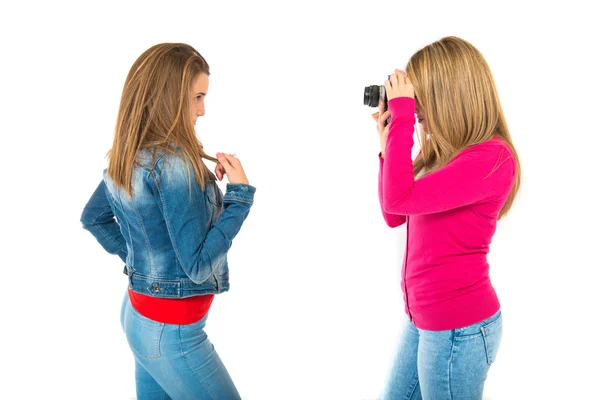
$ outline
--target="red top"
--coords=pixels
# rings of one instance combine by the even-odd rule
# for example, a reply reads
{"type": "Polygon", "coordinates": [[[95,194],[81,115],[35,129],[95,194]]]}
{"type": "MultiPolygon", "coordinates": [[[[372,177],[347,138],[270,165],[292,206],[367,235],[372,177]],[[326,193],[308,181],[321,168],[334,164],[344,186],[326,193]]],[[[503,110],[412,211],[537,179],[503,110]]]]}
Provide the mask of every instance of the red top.
{"type": "Polygon", "coordinates": [[[391,118],[384,160],[380,156],[379,197],[384,219],[391,228],[407,223],[407,241],[402,272],[402,287],[407,314],[416,327],[429,330],[453,329],[473,324],[491,316],[499,310],[500,305],[488,275],[487,253],[495,230],[498,215],[509,195],[515,178],[516,164],[509,146],[498,137],[465,149],[445,166],[415,181],[413,170],[412,153],[415,118],[414,113],[415,102],[411,97],[394,98],[388,102],[391,118]]]}
{"type": "Polygon", "coordinates": [[[181,325],[191,324],[200,320],[207,314],[215,295],[203,295],[180,299],[174,299],[158,298],[135,292],[130,289],[128,291],[130,300],[134,309],[147,318],[162,323],[181,325]]]}

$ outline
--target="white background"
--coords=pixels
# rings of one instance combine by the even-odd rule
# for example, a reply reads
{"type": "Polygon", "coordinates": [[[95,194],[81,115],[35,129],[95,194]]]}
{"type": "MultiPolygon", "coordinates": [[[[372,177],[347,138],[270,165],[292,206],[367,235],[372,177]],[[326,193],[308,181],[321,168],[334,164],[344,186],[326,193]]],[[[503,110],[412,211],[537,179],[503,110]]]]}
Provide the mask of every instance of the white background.
{"type": "Polygon", "coordinates": [[[271,2],[48,2],[27,2],[0,6],[3,236],[1,262],[3,398],[130,399],[135,396],[133,360],[119,323],[120,304],[127,284],[119,258],[106,254],[79,222],[82,209],[101,178],[112,137],[122,86],[130,66],[143,51],[158,42],[188,42],[203,54],[212,68],[205,115],[195,127],[208,152],[237,152],[257,193],[252,211],[230,251],[231,291],[215,298],[206,329],[244,399],[376,399],[382,389],[404,317],[399,281],[406,227],[391,230],[383,223],[377,198],[378,138],[368,108],[361,103],[365,85],[380,84],[395,67],[404,68],[411,54],[445,35],[457,35],[473,43],[485,56],[494,74],[511,132],[522,162],[522,189],[509,216],[499,223],[489,257],[492,280],[502,303],[504,335],[499,357],[489,373],[485,399],[551,399],[600,398],[598,330],[599,283],[598,150],[598,15],[581,1],[557,2],[426,2],[271,2]]]}

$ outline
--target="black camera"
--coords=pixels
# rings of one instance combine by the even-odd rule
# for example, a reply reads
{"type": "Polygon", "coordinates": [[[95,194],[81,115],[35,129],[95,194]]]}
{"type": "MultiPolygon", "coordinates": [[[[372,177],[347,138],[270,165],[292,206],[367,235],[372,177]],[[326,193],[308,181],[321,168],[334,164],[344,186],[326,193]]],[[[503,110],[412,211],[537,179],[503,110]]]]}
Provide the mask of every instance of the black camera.
{"type": "MultiPolygon", "coordinates": [[[[370,86],[366,86],[364,90],[364,96],[363,101],[364,105],[371,107],[378,107],[380,102],[383,101],[384,103],[384,112],[388,110],[387,100],[387,96],[386,91],[384,85],[372,85],[370,86]]],[[[389,117],[386,122],[386,124],[389,123],[389,117]]],[[[390,76],[388,74],[388,81],[390,76]]]]}

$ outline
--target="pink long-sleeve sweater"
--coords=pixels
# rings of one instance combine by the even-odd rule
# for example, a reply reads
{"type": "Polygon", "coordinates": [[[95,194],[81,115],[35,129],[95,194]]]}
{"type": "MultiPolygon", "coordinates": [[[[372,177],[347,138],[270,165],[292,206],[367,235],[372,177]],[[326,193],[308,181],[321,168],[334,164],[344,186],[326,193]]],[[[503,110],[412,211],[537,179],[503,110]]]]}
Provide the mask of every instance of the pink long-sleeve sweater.
{"type": "Polygon", "coordinates": [[[499,138],[469,147],[460,153],[445,166],[419,179],[414,178],[412,156],[415,103],[413,98],[401,97],[388,101],[391,118],[384,159],[380,157],[379,188],[380,203],[385,221],[391,228],[407,223],[407,241],[402,270],[402,290],[404,294],[405,310],[412,322],[420,329],[433,330],[453,329],[473,324],[489,317],[499,310],[500,305],[488,274],[487,254],[496,226],[497,217],[510,193],[515,177],[516,164],[509,146],[499,138]]]}

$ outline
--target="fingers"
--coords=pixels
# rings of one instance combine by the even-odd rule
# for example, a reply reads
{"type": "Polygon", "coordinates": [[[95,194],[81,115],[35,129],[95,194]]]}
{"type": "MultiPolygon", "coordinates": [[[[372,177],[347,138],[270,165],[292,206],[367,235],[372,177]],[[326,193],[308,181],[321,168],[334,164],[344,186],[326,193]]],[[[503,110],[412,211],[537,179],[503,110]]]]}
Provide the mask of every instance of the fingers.
{"type": "Polygon", "coordinates": [[[387,126],[387,120],[390,116],[390,111],[387,111],[382,114],[381,114],[379,119],[378,122],[378,129],[381,134],[387,126]]]}
{"type": "Polygon", "coordinates": [[[218,153],[216,154],[220,165],[225,169],[225,173],[229,173],[229,171],[233,168],[229,161],[225,156],[223,153],[218,153]]]}
{"type": "Polygon", "coordinates": [[[404,75],[403,71],[399,70],[400,69],[395,69],[394,74],[399,84],[405,83],[404,79],[405,75],[404,75]]]}
{"type": "MultiPolygon", "coordinates": [[[[392,88],[392,76],[390,76],[390,80],[388,80],[384,81],[384,85],[387,93],[388,93],[388,95],[392,88]]],[[[395,83],[394,87],[397,86],[397,83],[395,83]]],[[[389,96],[388,97],[389,99],[389,96]]]]}
{"type": "Polygon", "coordinates": [[[414,88],[410,80],[405,72],[397,69],[389,76],[389,80],[385,81],[384,84],[386,88],[386,92],[389,100],[399,97],[407,97],[414,98],[414,88]]]}
{"type": "Polygon", "coordinates": [[[396,87],[400,84],[409,84],[411,83],[406,72],[398,69],[395,69],[394,73],[390,74],[390,76],[389,83],[390,81],[392,87],[396,87]]]}
{"type": "Polygon", "coordinates": [[[411,82],[406,72],[402,70],[396,69],[395,70],[395,74],[398,78],[399,83],[408,84],[412,83],[411,82]]]}
{"type": "Polygon", "coordinates": [[[397,72],[396,72],[397,70],[393,72],[395,73],[390,74],[389,81],[391,85],[391,87],[397,87],[399,83],[399,78],[397,72]]]}
{"type": "Polygon", "coordinates": [[[380,119],[382,122],[388,120],[386,119],[390,117],[390,111],[388,111],[390,110],[386,111],[381,115],[380,119]]]}
{"type": "Polygon", "coordinates": [[[238,159],[233,155],[225,153],[217,153],[217,158],[220,164],[224,168],[224,172],[229,175],[232,171],[241,167],[241,163],[239,159],[238,159]]]}
{"type": "Polygon", "coordinates": [[[372,114],[372,118],[376,121],[380,120],[379,119],[380,112],[376,112],[372,114]]]}
{"type": "Polygon", "coordinates": [[[240,161],[239,159],[235,157],[235,154],[221,153],[217,153],[217,159],[220,161],[226,161],[230,164],[232,165],[235,163],[240,163],[240,161]]]}
{"type": "Polygon", "coordinates": [[[223,179],[225,172],[225,168],[220,164],[218,162],[215,168],[215,173],[219,181],[220,181],[223,179]]]}
{"type": "Polygon", "coordinates": [[[230,165],[235,166],[239,165],[241,164],[239,160],[240,159],[238,159],[232,155],[223,153],[224,157],[226,158],[230,165]]]}

